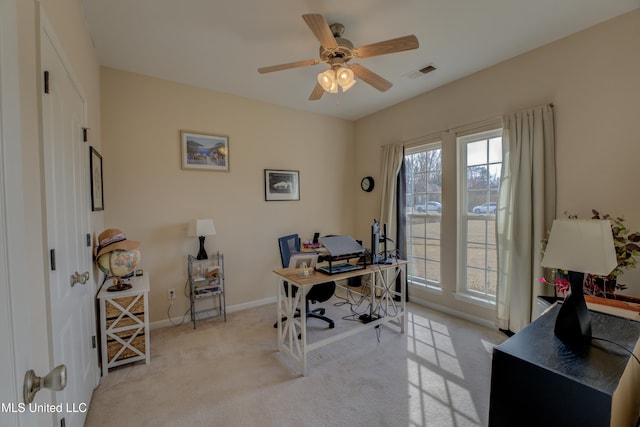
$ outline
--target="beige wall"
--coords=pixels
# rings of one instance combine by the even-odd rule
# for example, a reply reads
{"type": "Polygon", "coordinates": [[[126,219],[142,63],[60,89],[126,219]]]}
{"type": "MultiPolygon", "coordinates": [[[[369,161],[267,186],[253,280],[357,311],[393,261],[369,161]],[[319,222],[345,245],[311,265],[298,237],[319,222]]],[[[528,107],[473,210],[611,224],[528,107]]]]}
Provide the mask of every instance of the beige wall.
{"type": "Polygon", "coordinates": [[[187,299],[182,294],[186,278],[186,254],[197,254],[198,239],[186,236],[188,221],[198,218],[213,218],[218,234],[206,238],[207,253],[224,252],[227,288],[227,305],[239,306],[274,297],[276,293],[276,283],[271,270],[280,266],[277,237],[296,232],[303,238],[311,238],[315,230],[323,234],[352,232],[354,224],[354,176],[351,170],[354,159],[354,126],[352,122],[296,111],[233,96],[112,69],[102,68],[102,121],[105,206],[105,227],[121,228],[129,239],[141,241],[142,266],[151,276],[150,319],[154,323],[167,319],[167,289],[176,287],[178,296],[171,312],[172,317],[181,316],[187,309],[187,299]],[[182,170],[180,160],[180,129],[229,136],[230,172],[215,172],[182,170]],[[265,202],[263,172],[264,168],[300,170],[301,201],[265,202]]]}
{"type": "MultiPolygon", "coordinates": [[[[400,142],[548,102],[555,104],[558,192],[557,215],[561,217],[565,211],[587,217],[593,207],[626,218],[629,228],[640,231],[640,200],[637,196],[637,163],[640,158],[640,136],[636,128],[640,112],[640,9],[492,67],[362,119],[356,123],[356,149],[359,154],[356,170],[359,176],[372,174],[371,166],[380,163],[380,145],[400,142]]],[[[413,292],[413,296],[469,314],[491,320],[494,316],[492,311],[454,300],[456,242],[455,195],[444,200],[442,230],[444,295],[436,295],[413,292]]],[[[358,194],[356,232],[363,233],[370,222],[370,212],[377,212],[380,192],[375,190],[373,195],[358,194]]],[[[630,287],[626,293],[640,296],[640,271],[635,270],[620,279],[630,287]]],[[[455,144],[443,145],[443,162],[455,165],[455,144]]],[[[451,191],[455,188],[455,175],[447,174],[443,186],[451,191]]]]}

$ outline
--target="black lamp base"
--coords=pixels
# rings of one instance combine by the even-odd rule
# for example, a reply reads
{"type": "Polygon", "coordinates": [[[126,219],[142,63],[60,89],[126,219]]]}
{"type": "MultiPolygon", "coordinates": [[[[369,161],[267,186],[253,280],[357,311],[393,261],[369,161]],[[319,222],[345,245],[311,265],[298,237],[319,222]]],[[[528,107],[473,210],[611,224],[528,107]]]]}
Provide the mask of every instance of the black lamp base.
{"type": "Polygon", "coordinates": [[[592,335],[591,324],[591,317],[588,311],[584,297],[583,288],[584,273],[569,271],[570,292],[566,297],[557,316],[554,331],[555,335],[566,345],[576,351],[583,351],[590,343],[592,335]]]}
{"type": "Polygon", "coordinates": [[[204,260],[208,259],[208,256],[204,247],[205,237],[206,236],[199,236],[200,246],[199,251],[196,258],[198,260],[204,260]]]}

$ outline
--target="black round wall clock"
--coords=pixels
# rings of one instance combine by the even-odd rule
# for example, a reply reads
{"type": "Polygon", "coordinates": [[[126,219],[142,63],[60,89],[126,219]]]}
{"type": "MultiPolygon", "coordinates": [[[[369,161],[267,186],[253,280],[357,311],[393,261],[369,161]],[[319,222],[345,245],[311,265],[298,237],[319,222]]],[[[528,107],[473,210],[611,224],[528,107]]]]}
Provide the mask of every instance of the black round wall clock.
{"type": "Polygon", "coordinates": [[[362,179],[361,183],[361,187],[363,191],[367,192],[371,192],[373,189],[375,184],[374,180],[371,176],[367,176],[362,179]]]}

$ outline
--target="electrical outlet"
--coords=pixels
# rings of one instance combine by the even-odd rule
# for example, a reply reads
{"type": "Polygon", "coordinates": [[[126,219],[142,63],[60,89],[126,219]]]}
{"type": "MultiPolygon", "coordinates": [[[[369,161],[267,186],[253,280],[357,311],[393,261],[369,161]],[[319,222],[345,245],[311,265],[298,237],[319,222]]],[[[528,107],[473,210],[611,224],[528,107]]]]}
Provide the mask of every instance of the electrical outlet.
{"type": "Polygon", "coordinates": [[[168,299],[170,300],[174,300],[175,298],[175,288],[172,288],[168,290],[168,299]]]}

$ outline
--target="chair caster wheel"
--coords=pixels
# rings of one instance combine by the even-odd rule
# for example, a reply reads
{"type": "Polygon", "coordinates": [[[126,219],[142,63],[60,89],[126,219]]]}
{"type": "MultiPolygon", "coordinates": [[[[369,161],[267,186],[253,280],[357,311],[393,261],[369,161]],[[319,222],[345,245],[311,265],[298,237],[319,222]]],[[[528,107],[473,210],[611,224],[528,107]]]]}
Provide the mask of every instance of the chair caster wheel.
{"type": "Polygon", "coordinates": [[[333,322],[329,324],[329,329],[333,329],[335,325],[334,324],[333,322]]]}

